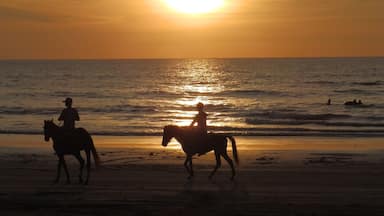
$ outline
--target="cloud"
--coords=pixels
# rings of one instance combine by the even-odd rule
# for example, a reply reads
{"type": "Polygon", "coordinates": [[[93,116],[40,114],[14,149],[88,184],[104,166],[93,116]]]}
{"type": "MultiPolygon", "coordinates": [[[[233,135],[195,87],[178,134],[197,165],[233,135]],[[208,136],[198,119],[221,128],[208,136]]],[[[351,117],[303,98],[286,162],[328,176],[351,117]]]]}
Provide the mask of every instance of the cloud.
{"type": "Polygon", "coordinates": [[[53,16],[48,14],[44,14],[36,12],[23,9],[15,8],[10,7],[0,6],[0,19],[3,21],[18,21],[47,22],[52,22],[56,21],[57,17],[53,17],[53,16]]]}
{"type": "Polygon", "coordinates": [[[22,8],[10,7],[4,6],[0,6],[0,22],[19,22],[42,23],[69,23],[69,22],[81,24],[94,24],[107,22],[109,20],[105,17],[99,17],[70,15],[59,13],[50,13],[39,11],[30,10],[22,8]]]}

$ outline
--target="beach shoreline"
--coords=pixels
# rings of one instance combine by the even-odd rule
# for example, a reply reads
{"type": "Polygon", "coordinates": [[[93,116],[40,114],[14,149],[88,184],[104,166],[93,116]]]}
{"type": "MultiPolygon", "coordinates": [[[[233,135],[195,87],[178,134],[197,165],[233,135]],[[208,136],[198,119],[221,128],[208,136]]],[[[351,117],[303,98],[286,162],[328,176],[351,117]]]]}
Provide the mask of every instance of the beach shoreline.
{"type": "MultiPolygon", "coordinates": [[[[370,150],[384,150],[384,143],[381,141],[384,139],[384,135],[371,137],[365,136],[308,136],[304,135],[302,136],[234,136],[237,141],[238,148],[280,150],[305,150],[332,150],[336,149],[343,150],[353,149],[370,150]]],[[[97,148],[164,148],[161,146],[162,136],[108,136],[93,135],[92,137],[97,148]]],[[[33,148],[40,149],[48,149],[52,147],[52,139],[48,142],[44,141],[44,134],[0,134],[0,149],[14,148],[27,149],[33,148]]],[[[179,145],[173,138],[169,146],[174,149],[179,145]]]]}

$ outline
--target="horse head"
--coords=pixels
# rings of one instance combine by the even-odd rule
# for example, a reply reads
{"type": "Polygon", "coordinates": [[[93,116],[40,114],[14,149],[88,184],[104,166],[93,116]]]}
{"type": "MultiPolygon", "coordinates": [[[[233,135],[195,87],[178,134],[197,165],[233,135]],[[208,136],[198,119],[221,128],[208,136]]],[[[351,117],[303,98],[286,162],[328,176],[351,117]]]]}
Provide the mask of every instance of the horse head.
{"type": "Polygon", "coordinates": [[[174,136],[174,130],[176,127],[177,126],[168,125],[164,127],[163,132],[162,146],[167,146],[168,144],[174,136]]]}
{"type": "Polygon", "coordinates": [[[47,140],[47,143],[52,136],[53,136],[55,129],[59,128],[58,127],[53,121],[53,119],[51,120],[44,120],[44,138],[46,142],[47,140]]]}

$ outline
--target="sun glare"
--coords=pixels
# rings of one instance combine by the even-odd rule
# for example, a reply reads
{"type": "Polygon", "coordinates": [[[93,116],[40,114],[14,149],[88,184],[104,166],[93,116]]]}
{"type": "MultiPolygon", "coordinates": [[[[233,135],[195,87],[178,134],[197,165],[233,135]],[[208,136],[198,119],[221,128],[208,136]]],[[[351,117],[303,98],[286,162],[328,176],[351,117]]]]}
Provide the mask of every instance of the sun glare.
{"type": "Polygon", "coordinates": [[[213,12],[217,10],[224,5],[224,0],[165,0],[168,6],[177,11],[183,13],[193,14],[197,14],[213,12]]]}

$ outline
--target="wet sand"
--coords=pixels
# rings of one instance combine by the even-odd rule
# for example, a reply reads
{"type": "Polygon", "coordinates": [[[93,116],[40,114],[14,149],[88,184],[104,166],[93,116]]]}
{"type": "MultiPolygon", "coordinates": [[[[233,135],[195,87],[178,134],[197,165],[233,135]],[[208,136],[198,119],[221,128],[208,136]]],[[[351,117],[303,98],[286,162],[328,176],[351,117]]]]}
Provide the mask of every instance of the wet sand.
{"type": "Polygon", "coordinates": [[[208,176],[214,165],[214,156],[209,154],[194,158],[194,168],[196,176],[191,180],[187,180],[187,174],[183,168],[184,156],[178,144],[172,143],[166,148],[160,147],[161,137],[95,137],[95,142],[103,164],[99,170],[92,169],[90,183],[86,186],[77,183],[78,164],[73,157],[67,157],[72,184],[66,185],[63,172],[60,183],[52,184],[56,171],[57,160],[51,148],[51,143],[44,143],[42,136],[22,135],[0,135],[1,140],[0,149],[0,215],[7,215],[384,215],[384,144],[382,138],[266,137],[238,137],[237,142],[241,164],[237,168],[238,174],[233,182],[229,180],[230,172],[225,161],[213,179],[209,181],[208,176]]]}

